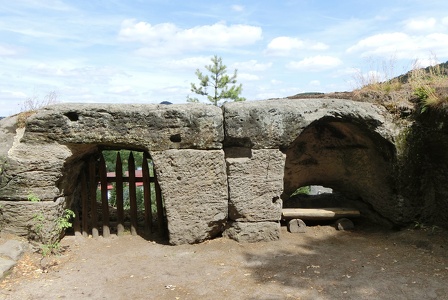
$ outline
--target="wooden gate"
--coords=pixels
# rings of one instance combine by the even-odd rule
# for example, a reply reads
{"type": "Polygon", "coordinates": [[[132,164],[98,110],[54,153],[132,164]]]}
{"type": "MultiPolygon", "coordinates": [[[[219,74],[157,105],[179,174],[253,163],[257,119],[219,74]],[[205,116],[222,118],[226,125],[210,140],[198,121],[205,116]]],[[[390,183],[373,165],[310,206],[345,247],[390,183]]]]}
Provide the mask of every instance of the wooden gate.
{"type": "Polygon", "coordinates": [[[158,183],[156,174],[148,155],[144,152],[141,170],[136,170],[133,152],[131,150],[128,160],[128,171],[123,174],[122,168],[123,164],[120,152],[117,151],[115,172],[107,172],[106,165],[103,153],[101,153],[99,159],[90,158],[85,169],[81,174],[80,178],[81,182],[80,201],[76,207],[74,225],[75,234],[82,235],[86,237],[90,234],[94,237],[98,237],[101,231],[103,237],[110,237],[111,229],[119,235],[123,235],[127,226],[132,235],[142,234],[149,235],[155,231],[154,225],[157,224],[157,230],[161,235],[165,235],[165,223],[164,210],[160,187],[158,183]],[[137,188],[143,188],[143,209],[138,211],[137,200],[137,188]],[[110,204],[112,186],[114,187],[115,195],[115,205],[110,204]],[[139,213],[143,220],[143,226],[139,226],[139,213]],[[130,191],[125,199],[125,186],[130,191]],[[125,200],[129,204],[125,210],[125,200]],[[97,197],[97,191],[100,191],[100,197],[97,197]],[[100,223],[102,226],[100,231],[100,223]]]}

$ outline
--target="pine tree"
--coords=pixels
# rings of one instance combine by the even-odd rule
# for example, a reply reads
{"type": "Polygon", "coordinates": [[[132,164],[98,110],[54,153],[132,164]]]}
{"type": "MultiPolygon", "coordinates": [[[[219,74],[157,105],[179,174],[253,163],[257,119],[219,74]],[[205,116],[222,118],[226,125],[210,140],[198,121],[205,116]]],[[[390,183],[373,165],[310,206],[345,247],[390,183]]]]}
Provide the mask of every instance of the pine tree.
{"type": "MultiPolygon", "coordinates": [[[[242,84],[236,85],[237,72],[236,68],[232,76],[227,75],[227,67],[222,62],[222,58],[215,55],[211,58],[212,64],[204,67],[212,74],[208,75],[204,75],[198,68],[195,73],[200,82],[198,86],[191,82],[191,91],[199,95],[204,96],[215,106],[219,106],[221,100],[241,101],[245,101],[246,98],[240,97],[242,90],[242,84]]],[[[199,98],[190,98],[188,95],[187,102],[199,102],[199,98]]]]}

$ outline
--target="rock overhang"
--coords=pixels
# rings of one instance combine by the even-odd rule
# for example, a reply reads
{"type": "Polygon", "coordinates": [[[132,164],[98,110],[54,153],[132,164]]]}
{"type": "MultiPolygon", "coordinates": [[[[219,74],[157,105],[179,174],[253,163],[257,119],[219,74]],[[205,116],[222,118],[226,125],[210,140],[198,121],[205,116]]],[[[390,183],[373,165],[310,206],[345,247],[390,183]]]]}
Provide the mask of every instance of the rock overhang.
{"type": "Polygon", "coordinates": [[[369,138],[375,136],[393,145],[396,130],[386,110],[373,104],[337,99],[278,99],[262,101],[250,101],[242,103],[226,103],[222,108],[201,104],[158,105],[154,104],[60,104],[40,109],[27,120],[25,128],[16,130],[11,125],[12,117],[0,121],[0,138],[5,140],[0,155],[8,158],[10,169],[1,177],[8,178],[8,185],[0,188],[0,200],[14,201],[26,199],[26,191],[21,191],[27,182],[35,194],[42,188],[42,199],[51,200],[69,196],[74,189],[66,182],[76,182],[76,174],[67,173],[80,170],[80,164],[74,164],[97,148],[118,148],[137,149],[148,152],[152,155],[160,173],[162,192],[167,199],[168,217],[172,219],[170,239],[172,243],[198,242],[218,234],[217,228],[223,228],[228,217],[229,225],[225,235],[242,241],[271,240],[278,236],[281,202],[275,202],[282,194],[286,151],[305,130],[317,122],[324,121],[341,131],[350,127],[338,126],[337,122],[347,122],[361,127],[369,138]],[[208,199],[195,199],[191,202],[200,213],[192,215],[182,213],[189,201],[187,197],[197,197],[201,195],[208,199]],[[186,182],[192,193],[177,193],[187,173],[192,177],[186,182]],[[207,172],[205,162],[188,162],[189,158],[200,160],[208,159],[215,172],[207,172]],[[239,165],[259,173],[246,176],[244,172],[238,173],[239,165]],[[48,170],[48,156],[37,157],[42,151],[52,155],[52,169],[48,170]],[[245,189],[251,190],[246,200],[241,196],[245,189]],[[26,156],[27,152],[37,156],[30,161],[26,156]],[[259,223],[265,229],[259,230],[255,223],[259,223]],[[228,215],[229,205],[232,205],[232,214],[228,215]],[[241,164],[235,165],[241,155],[241,164]],[[177,228],[175,224],[182,224],[182,228],[177,228]],[[264,187],[263,181],[270,183],[264,187]],[[47,171],[51,176],[44,176],[47,171]]]}
{"type": "Polygon", "coordinates": [[[23,140],[25,142],[35,142],[39,143],[53,141],[63,144],[80,144],[99,143],[107,145],[132,145],[150,150],[157,151],[171,149],[221,149],[223,140],[222,113],[219,108],[207,105],[167,105],[145,104],[58,104],[39,110],[29,118],[23,140]]]}
{"type": "Polygon", "coordinates": [[[275,100],[244,102],[226,103],[223,107],[225,135],[224,146],[248,147],[255,149],[261,149],[274,148],[285,149],[295,140],[300,133],[312,123],[322,118],[332,118],[357,123],[369,130],[378,134],[388,141],[393,142],[396,130],[389,114],[383,107],[369,103],[358,102],[342,99],[273,99],[275,100]]]}

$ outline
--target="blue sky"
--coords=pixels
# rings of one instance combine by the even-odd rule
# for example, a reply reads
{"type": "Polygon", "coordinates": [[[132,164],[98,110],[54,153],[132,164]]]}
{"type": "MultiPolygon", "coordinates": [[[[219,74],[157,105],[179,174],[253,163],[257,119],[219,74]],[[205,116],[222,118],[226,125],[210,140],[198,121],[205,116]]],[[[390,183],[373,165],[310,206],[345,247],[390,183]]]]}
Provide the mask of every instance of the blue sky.
{"type": "Polygon", "coordinates": [[[193,72],[209,63],[214,54],[221,56],[230,73],[238,68],[238,82],[243,84],[243,96],[250,100],[256,100],[289,96],[304,92],[327,92],[351,90],[359,85],[359,74],[377,73],[379,77],[400,74],[410,70],[416,58],[423,67],[435,60],[443,62],[448,60],[448,1],[361,1],[212,1],[76,0],[1,0],[0,23],[0,116],[7,116],[19,112],[25,99],[35,97],[42,99],[50,92],[57,92],[59,102],[108,103],[158,103],[164,100],[183,104],[190,93],[190,83],[198,81],[193,72]]]}

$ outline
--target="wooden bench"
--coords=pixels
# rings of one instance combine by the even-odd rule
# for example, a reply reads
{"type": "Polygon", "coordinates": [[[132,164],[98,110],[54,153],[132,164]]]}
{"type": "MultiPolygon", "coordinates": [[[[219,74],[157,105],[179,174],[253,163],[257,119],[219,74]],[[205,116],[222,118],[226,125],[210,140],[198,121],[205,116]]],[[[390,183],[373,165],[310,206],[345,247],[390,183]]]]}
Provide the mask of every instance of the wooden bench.
{"type": "Polygon", "coordinates": [[[352,208],[282,208],[282,219],[291,219],[314,220],[329,220],[343,218],[349,218],[360,217],[361,215],[360,211],[352,208]]]}

